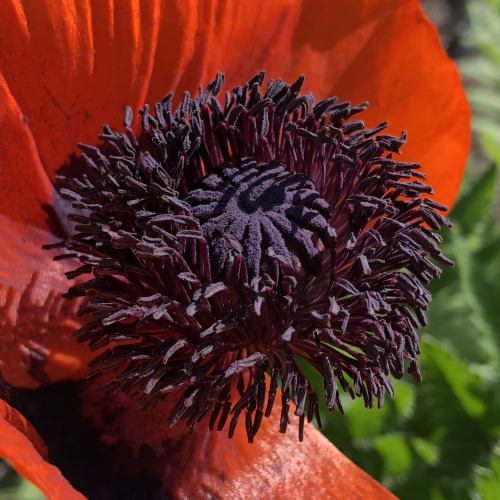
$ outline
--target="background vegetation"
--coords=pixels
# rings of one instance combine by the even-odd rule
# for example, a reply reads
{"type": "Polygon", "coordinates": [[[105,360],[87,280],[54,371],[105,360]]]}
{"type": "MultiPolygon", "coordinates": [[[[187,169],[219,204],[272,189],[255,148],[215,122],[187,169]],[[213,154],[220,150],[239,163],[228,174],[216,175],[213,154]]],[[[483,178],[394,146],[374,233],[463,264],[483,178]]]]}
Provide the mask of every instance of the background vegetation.
{"type": "MultiPolygon", "coordinates": [[[[461,195],[450,216],[456,227],[444,233],[444,253],[456,261],[455,269],[444,271],[442,279],[432,284],[433,302],[428,315],[429,325],[421,331],[421,370],[425,381],[421,384],[414,384],[409,377],[396,384],[397,398],[386,402],[384,410],[366,410],[361,402],[344,399],[345,417],[324,412],[325,434],[348,456],[402,499],[458,500],[467,499],[497,500],[500,496],[500,203],[498,176],[500,168],[500,28],[500,0],[471,0],[466,7],[463,0],[441,2],[441,10],[437,10],[439,0],[425,0],[425,4],[442,29],[444,42],[461,69],[474,113],[475,143],[461,195]]],[[[44,498],[35,487],[18,477],[5,462],[0,462],[0,500],[39,500],[44,498]]]]}

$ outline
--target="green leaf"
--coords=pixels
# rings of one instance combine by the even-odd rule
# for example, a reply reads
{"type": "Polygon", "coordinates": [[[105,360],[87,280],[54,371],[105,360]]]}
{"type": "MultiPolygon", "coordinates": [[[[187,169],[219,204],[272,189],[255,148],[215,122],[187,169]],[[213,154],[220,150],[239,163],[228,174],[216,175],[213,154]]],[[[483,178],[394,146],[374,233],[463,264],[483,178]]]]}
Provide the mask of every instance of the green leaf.
{"type": "Polygon", "coordinates": [[[500,127],[499,122],[500,116],[476,116],[472,121],[473,128],[479,135],[481,145],[484,149],[485,153],[491,158],[496,165],[500,165],[500,127]]]}
{"type": "Polygon", "coordinates": [[[410,440],[412,446],[415,451],[425,464],[433,465],[437,462],[439,454],[439,447],[433,443],[430,442],[422,438],[415,437],[410,440]]]}
{"type": "Polygon", "coordinates": [[[410,471],[413,461],[411,448],[404,435],[397,433],[381,435],[375,438],[373,443],[375,448],[380,454],[384,463],[384,474],[388,476],[396,476],[406,474],[410,471]]]}
{"type": "Polygon", "coordinates": [[[459,359],[453,351],[443,343],[428,335],[425,335],[423,349],[425,349],[426,355],[440,372],[464,410],[471,418],[480,418],[486,412],[486,403],[476,395],[476,387],[481,384],[478,376],[472,373],[467,363],[459,359]]]}

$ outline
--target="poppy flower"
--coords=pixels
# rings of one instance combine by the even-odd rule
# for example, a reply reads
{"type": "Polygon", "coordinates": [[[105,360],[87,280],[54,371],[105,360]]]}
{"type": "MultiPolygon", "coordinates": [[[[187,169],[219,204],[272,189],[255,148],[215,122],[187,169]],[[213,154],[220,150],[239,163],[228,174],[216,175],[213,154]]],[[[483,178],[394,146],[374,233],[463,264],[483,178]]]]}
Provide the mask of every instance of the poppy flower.
{"type": "Polygon", "coordinates": [[[9,2],[0,5],[5,28],[0,33],[1,317],[0,367],[2,455],[50,498],[274,498],[292,490],[299,496],[337,498],[392,498],[391,494],[346,459],[311,426],[304,430],[304,421],[318,416],[316,392],[301,370],[298,358],[305,358],[324,376],[327,405],[332,409],[340,405],[336,383],[371,407],[392,389],[387,374],[402,376],[406,357],[410,372],[418,379],[416,326],[422,324],[429,296],[419,283],[440,273],[427,257],[449,264],[436,247],[433,230],[445,222],[441,205],[422,197],[430,191],[418,178],[420,161],[439,202],[450,206],[456,197],[469,147],[469,113],[457,71],[442,50],[435,31],[414,1],[259,2],[9,2]],[[225,88],[234,89],[226,104],[216,102],[223,82],[218,70],[226,75],[225,88]],[[96,149],[95,133],[104,122],[103,145],[96,149]],[[67,252],[41,250],[62,240],[67,252]],[[265,89],[261,68],[276,80],[265,89]],[[65,186],[55,191],[56,175],[63,173],[65,186]],[[157,333],[158,323],[168,332],[165,343],[157,333]],[[243,350],[241,337],[258,334],[243,350]],[[95,378],[82,381],[89,362],[95,378]],[[229,428],[230,437],[208,427],[229,428]],[[151,114],[144,103],[160,103],[151,114]],[[352,116],[360,112],[369,129],[352,116]],[[281,397],[273,404],[279,378],[281,397]],[[259,127],[255,145],[250,127],[259,127]],[[180,107],[171,106],[173,90],[180,107]],[[127,131],[121,133],[125,108],[127,131]],[[168,287],[157,286],[168,275],[168,287]],[[287,146],[278,137],[291,137],[287,146]]]}

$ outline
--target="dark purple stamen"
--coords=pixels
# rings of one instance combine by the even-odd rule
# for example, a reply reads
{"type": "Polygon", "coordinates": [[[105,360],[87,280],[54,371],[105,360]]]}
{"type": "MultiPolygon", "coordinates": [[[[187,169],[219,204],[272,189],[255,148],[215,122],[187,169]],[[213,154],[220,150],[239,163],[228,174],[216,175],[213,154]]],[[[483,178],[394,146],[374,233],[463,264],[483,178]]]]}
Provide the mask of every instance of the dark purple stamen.
{"type": "Polygon", "coordinates": [[[299,418],[299,440],[303,435],[305,421],[319,420],[318,396],[298,364],[301,357],[322,374],[327,408],[342,411],[339,389],[354,397],[363,397],[367,407],[383,406],[385,394],[395,395],[388,375],[400,378],[406,367],[416,380],[420,380],[417,358],[420,351],[416,329],[427,321],[424,314],[431,297],[423,286],[442,272],[429,258],[443,265],[453,265],[438,249],[440,237],[433,231],[451,223],[438,213],[446,208],[422,196],[432,189],[415,178],[424,179],[418,164],[398,162],[393,158],[407,138],[381,134],[386,122],[370,130],[352,116],[366,109],[366,103],[354,107],[331,98],[314,105],[311,95],[301,96],[303,76],[290,86],[280,80],[270,83],[262,93],[263,73],[227,94],[224,106],[216,99],[224,82],[221,74],[194,100],[187,93],[174,113],[171,94],[155,106],[154,117],[146,105],[141,113],[145,131],[139,142],[130,127],[133,113],[127,111],[125,135],[104,127],[104,149],[81,145],[88,171],[79,179],[67,179],[61,194],[73,202],[75,234],[65,243],[68,258],[78,256],[82,265],[67,277],[87,276],[87,280],[72,287],[66,296],[86,296],[79,312],[92,318],[74,335],[94,350],[109,347],[91,363],[90,374],[109,373],[109,389],[135,395],[146,411],[168,397],[178,401],[168,421],[172,425],[183,419],[192,430],[207,413],[209,428],[228,429],[230,437],[240,421],[252,442],[264,417],[270,416],[276,396],[281,400],[280,432],[285,432],[292,412],[299,418]]]}

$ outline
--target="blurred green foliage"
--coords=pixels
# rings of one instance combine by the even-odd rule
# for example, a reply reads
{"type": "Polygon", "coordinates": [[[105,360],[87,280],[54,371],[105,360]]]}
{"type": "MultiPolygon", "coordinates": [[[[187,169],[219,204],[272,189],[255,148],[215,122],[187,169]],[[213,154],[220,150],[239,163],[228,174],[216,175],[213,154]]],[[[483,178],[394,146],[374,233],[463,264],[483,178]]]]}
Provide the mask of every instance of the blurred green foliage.
{"type": "Polygon", "coordinates": [[[326,435],[348,456],[402,499],[460,500],[465,499],[498,500],[500,495],[500,199],[498,186],[500,159],[500,0],[474,0],[469,3],[470,27],[466,42],[471,51],[471,55],[459,63],[474,114],[473,126],[479,147],[474,148],[459,200],[450,215],[455,227],[442,231],[444,253],[456,262],[455,268],[445,270],[441,279],[430,286],[434,298],[428,314],[429,323],[421,332],[421,369],[424,379],[422,384],[413,383],[408,377],[396,383],[396,399],[388,401],[383,410],[365,410],[362,401],[345,401],[345,416],[324,412],[323,417],[326,435]]]}
{"type": "Polygon", "coordinates": [[[473,128],[479,135],[481,143],[489,157],[498,164],[500,163],[500,148],[499,144],[500,132],[500,42],[500,0],[472,0],[469,5],[469,12],[471,23],[471,28],[468,33],[467,40],[470,47],[476,49],[476,53],[461,64],[462,73],[465,77],[468,89],[468,96],[474,111],[473,120],[473,128]]]}
{"type": "Polygon", "coordinates": [[[12,469],[8,463],[0,459],[0,500],[43,500],[46,498],[34,485],[18,476],[12,469]]]}
{"type": "MultiPolygon", "coordinates": [[[[474,113],[473,128],[490,164],[479,174],[475,166],[485,162],[484,156],[473,153],[460,197],[450,216],[455,226],[442,232],[444,253],[456,262],[456,268],[444,270],[442,278],[430,286],[434,297],[428,316],[429,324],[421,332],[421,369],[424,379],[422,384],[413,383],[409,377],[395,383],[396,399],[387,401],[383,410],[366,410],[361,400],[352,401],[344,399],[345,417],[325,411],[322,415],[326,435],[350,458],[403,499],[456,500],[497,500],[500,496],[500,229],[498,182],[500,163],[500,0],[474,0],[469,3],[470,27],[467,43],[475,52],[460,64],[474,113]]],[[[15,475],[5,462],[0,462],[0,500],[39,500],[44,498],[38,490],[15,475]]]]}

